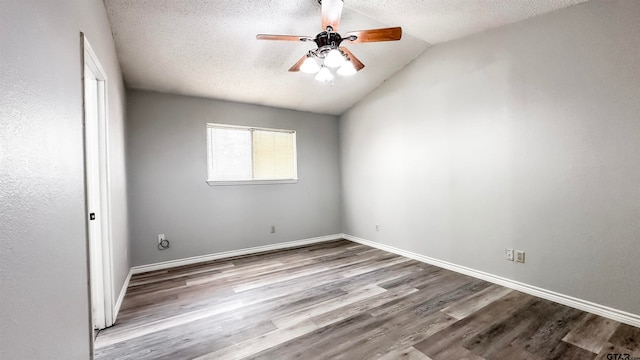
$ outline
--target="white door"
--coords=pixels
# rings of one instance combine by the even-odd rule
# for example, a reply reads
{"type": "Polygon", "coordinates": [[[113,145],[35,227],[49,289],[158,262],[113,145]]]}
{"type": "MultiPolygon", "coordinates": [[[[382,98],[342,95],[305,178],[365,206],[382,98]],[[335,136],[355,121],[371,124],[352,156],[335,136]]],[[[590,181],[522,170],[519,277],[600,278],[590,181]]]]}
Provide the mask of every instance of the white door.
{"type": "Polygon", "coordinates": [[[88,224],[90,268],[91,300],[94,328],[99,329],[106,327],[105,320],[104,291],[103,275],[101,226],[102,216],[100,209],[100,168],[99,164],[98,101],[97,97],[98,91],[98,81],[89,67],[85,65],[84,73],[85,77],[85,154],[86,168],[88,224]]]}
{"type": "Polygon", "coordinates": [[[113,311],[114,307],[111,268],[111,258],[109,190],[109,174],[107,121],[106,110],[106,77],[95,54],[84,37],[84,69],[83,73],[84,89],[85,162],[87,225],[89,253],[89,259],[92,318],[94,329],[101,329],[113,325],[113,311]]]}

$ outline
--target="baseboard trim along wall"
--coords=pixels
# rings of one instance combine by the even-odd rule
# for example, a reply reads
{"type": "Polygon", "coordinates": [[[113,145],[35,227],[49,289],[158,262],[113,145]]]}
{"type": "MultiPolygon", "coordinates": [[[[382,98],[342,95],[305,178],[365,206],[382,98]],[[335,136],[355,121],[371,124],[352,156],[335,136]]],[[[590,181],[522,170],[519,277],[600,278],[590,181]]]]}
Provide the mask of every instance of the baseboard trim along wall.
{"type": "Polygon", "coordinates": [[[325,236],[310,238],[255,247],[229,251],[199,256],[150,264],[147,265],[135,266],[131,268],[131,274],[137,274],[151,271],[168,269],[174,267],[194,264],[209,261],[244,255],[276,250],[298,247],[318,243],[329,241],[342,239],[343,234],[334,234],[325,236]]]}
{"type": "Polygon", "coordinates": [[[346,234],[342,234],[342,238],[355,242],[399,255],[419,261],[490,282],[548,300],[601,316],[633,326],[640,327],[640,315],[630,313],[552,291],[505,278],[451,263],[408,251],[372,241],[346,234]]]}
{"type": "Polygon", "coordinates": [[[121,289],[117,300],[115,304],[113,313],[114,325],[115,323],[121,306],[127,290],[128,288],[129,283],[132,276],[132,270],[134,269],[130,269],[130,270],[121,289]]]}

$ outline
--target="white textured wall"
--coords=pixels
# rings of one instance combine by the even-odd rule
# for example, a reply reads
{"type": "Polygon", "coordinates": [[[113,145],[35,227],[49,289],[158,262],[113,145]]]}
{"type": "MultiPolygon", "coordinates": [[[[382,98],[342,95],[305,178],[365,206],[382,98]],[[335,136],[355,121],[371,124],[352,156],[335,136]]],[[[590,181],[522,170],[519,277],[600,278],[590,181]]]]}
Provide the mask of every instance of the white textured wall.
{"type": "Polygon", "coordinates": [[[338,129],[338,117],[215,100],[132,90],[127,93],[128,114],[127,127],[128,170],[130,195],[132,264],[139,265],[315,237],[340,233],[340,203],[338,129]],[[296,130],[299,182],[295,184],[212,186],[207,185],[206,122],[221,123],[296,130]],[[157,250],[157,236],[163,232],[171,243],[171,249],[161,251],[157,250]],[[270,234],[270,225],[276,225],[276,234],[270,234]]]}
{"type": "Polygon", "coordinates": [[[91,335],[88,300],[86,238],[85,232],[81,60],[80,31],[85,32],[109,77],[109,112],[111,148],[113,225],[116,292],[120,290],[129,268],[124,147],[124,91],[111,33],[102,0],[56,1],[41,0],[19,1],[0,0],[0,359],[89,359],[91,335]]]}
{"type": "Polygon", "coordinates": [[[609,0],[590,2],[499,29],[435,46],[341,117],[341,148],[343,193],[343,232],[364,238],[640,315],[640,245],[640,20],[640,1],[609,0]],[[506,247],[526,250],[526,265],[503,260],[506,247]]]}

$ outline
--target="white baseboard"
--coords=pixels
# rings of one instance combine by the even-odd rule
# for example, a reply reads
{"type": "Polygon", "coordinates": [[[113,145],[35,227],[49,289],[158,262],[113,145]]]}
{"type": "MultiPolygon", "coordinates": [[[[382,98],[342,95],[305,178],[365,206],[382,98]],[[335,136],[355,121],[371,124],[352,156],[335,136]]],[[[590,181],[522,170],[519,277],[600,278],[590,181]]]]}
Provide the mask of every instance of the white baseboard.
{"type": "Polygon", "coordinates": [[[292,241],[262,246],[229,251],[199,256],[150,264],[147,265],[135,266],[131,268],[131,274],[137,274],[152,271],[167,269],[179,266],[189,265],[208,261],[256,253],[296,247],[308,245],[323,242],[342,239],[342,233],[324,236],[292,241]]]}
{"type": "Polygon", "coordinates": [[[119,312],[121,306],[127,290],[132,274],[132,270],[131,268],[121,289],[117,300],[114,307],[113,313],[114,325],[117,320],[117,316],[119,312]]]}
{"type": "Polygon", "coordinates": [[[342,238],[358,243],[386,251],[422,262],[474,277],[480,279],[516,290],[538,297],[601,316],[633,326],[640,327],[640,315],[634,314],[559,293],[523,283],[466,267],[433,258],[387,245],[360,238],[346,234],[342,234],[342,238]]]}

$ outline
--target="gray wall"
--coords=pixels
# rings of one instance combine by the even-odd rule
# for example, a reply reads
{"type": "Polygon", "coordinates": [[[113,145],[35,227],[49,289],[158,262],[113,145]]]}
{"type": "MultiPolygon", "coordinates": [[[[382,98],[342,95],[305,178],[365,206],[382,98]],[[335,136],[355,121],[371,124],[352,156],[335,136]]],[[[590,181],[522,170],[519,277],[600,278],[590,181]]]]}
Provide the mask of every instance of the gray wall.
{"type": "Polygon", "coordinates": [[[0,299],[0,359],[89,359],[91,336],[88,299],[84,185],[80,31],[85,31],[109,78],[109,115],[111,144],[113,228],[115,259],[115,286],[118,293],[128,272],[128,235],[124,154],[124,90],[110,29],[102,1],[51,1],[45,0],[17,1],[1,0],[0,5],[0,299]]]}
{"type": "Polygon", "coordinates": [[[456,41],[433,47],[340,118],[343,191],[343,231],[349,234],[634,313],[640,314],[639,238],[640,217],[640,1],[591,1],[591,2],[456,41]],[[503,260],[505,247],[527,251],[525,265],[503,260]]]}
{"type": "Polygon", "coordinates": [[[128,163],[131,223],[131,252],[133,266],[164,261],[333,234],[341,233],[338,131],[338,117],[221,101],[132,90],[127,93],[128,114],[127,125],[128,163]],[[297,130],[298,177],[298,184],[214,186],[207,185],[206,150],[206,122],[290,129],[297,130]],[[163,232],[171,242],[171,249],[161,251],[157,250],[157,236],[163,232]],[[276,225],[276,234],[270,234],[270,225],[276,225]]]}

